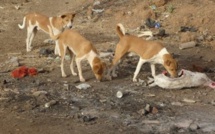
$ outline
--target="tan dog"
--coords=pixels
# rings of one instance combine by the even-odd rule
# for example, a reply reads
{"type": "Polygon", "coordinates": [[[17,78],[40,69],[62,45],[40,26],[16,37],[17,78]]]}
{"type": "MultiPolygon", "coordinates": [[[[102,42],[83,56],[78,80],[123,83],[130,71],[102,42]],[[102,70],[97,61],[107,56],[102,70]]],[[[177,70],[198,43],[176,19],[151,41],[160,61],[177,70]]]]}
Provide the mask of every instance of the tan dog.
{"type": "Polygon", "coordinates": [[[111,77],[110,74],[112,70],[112,76],[116,77],[115,68],[116,65],[119,61],[125,54],[129,52],[133,52],[140,56],[140,58],[136,69],[134,74],[133,81],[136,82],[137,80],[137,76],[140,70],[142,65],[146,62],[148,62],[151,64],[151,68],[152,76],[155,76],[155,64],[162,64],[172,77],[176,77],[177,75],[177,63],[162,44],[158,42],[152,41],[148,41],[137,37],[132,35],[125,35],[125,30],[122,24],[118,24],[116,30],[120,40],[116,47],[115,54],[114,58],[112,62],[112,65],[108,73],[109,77],[111,77]]]}
{"type": "MultiPolygon", "coordinates": [[[[50,25],[54,34],[58,34],[62,32],[65,28],[72,28],[73,20],[75,16],[75,13],[67,13],[57,17],[48,17],[44,15],[37,13],[30,13],[26,15],[25,16],[23,19],[23,23],[22,25],[18,24],[18,25],[20,29],[24,29],[26,25],[27,29],[27,33],[26,46],[27,52],[31,51],[32,49],[32,45],[31,47],[32,41],[38,30],[41,30],[48,34],[49,34],[49,30],[47,26],[50,25]]],[[[58,54],[58,48],[59,47],[55,46],[55,54],[58,54]]]]}
{"type": "Polygon", "coordinates": [[[59,53],[61,57],[61,67],[62,77],[66,77],[66,75],[64,69],[64,59],[66,52],[66,50],[69,50],[71,58],[72,58],[71,62],[70,67],[72,74],[72,75],[76,76],[77,75],[74,71],[74,68],[73,63],[75,56],[76,58],[76,62],[80,80],[82,82],[86,81],[85,80],[82,75],[81,61],[85,59],[87,59],[93,71],[95,76],[98,81],[101,81],[104,75],[104,72],[106,68],[106,64],[103,62],[102,62],[96,49],[91,43],[91,42],[86,39],[78,33],[76,31],[69,29],[63,30],[65,31],[57,35],[54,35],[51,28],[48,25],[51,38],[58,41],[55,42],[59,45],[59,53]]]}

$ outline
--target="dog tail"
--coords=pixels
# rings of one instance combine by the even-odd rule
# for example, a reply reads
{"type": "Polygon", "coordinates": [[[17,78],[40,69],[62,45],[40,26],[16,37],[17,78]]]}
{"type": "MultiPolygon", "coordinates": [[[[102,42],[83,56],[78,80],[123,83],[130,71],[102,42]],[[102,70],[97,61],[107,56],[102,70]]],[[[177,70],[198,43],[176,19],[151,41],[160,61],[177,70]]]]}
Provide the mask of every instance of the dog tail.
{"type": "Polygon", "coordinates": [[[119,37],[120,38],[122,38],[125,34],[125,30],[124,26],[120,23],[118,25],[117,23],[117,27],[116,30],[119,37]]]}
{"type": "Polygon", "coordinates": [[[61,33],[56,35],[55,36],[52,29],[48,24],[49,33],[50,37],[54,40],[58,40],[59,37],[61,33]]]}
{"type": "Polygon", "coordinates": [[[24,29],[25,28],[26,18],[25,16],[23,19],[23,24],[21,25],[22,24],[18,24],[18,25],[20,29],[24,29]]]}

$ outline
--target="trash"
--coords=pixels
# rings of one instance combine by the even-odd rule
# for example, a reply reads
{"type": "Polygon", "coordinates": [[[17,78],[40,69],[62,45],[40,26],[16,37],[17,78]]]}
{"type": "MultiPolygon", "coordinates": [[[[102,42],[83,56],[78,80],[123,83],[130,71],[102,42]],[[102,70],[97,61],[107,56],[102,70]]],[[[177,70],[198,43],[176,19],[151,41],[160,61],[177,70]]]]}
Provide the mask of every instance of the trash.
{"type": "Polygon", "coordinates": [[[197,29],[193,27],[181,26],[180,28],[180,32],[187,32],[188,31],[193,32],[197,32],[197,29]]]}
{"type": "Polygon", "coordinates": [[[142,37],[145,36],[149,38],[147,39],[146,37],[146,41],[147,40],[152,37],[153,37],[153,35],[152,31],[142,31],[144,32],[140,32],[142,33],[138,35],[138,37],[142,37]]]}
{"type": "Polygon", "coordinates": [[[85,115],[81,117],[83,120],[83,122],[89,122],[94,121],[98,118],[97,117],[93,117],[89,115],[85,115]]]}
{"type": "Polygon", "coordinates": [[[123,92],[119,91],[117,91],[116,96],[118,98],[122,98],[123,96],[123,92]]]}
{"type": "Polygon", "coordinates": [[[40,56],[41,55],[47,56],[54,53],[54,51],[49,49],[41,48],[39,52],[40,56]]]}
{"type": "Polygon", "coordinates": [[[93,12],[97,13],[101,13],[105,10],[103,9],[92,9],[93,12]]]}
{"type": "Polygon", "coordinates": [[[182,106],[184,105],[180,102],[172,102],[171,105],[176,106],[182,106]]]}
{"type": "Polygon", "coordinates": [[[155,28],[160,28],[161,26],[162,25],[158,22],[155,23],[155,28]]]}
{"type": "Polygon", "coordinates": [[[37,75],[37,70],[34,68],[28,68],[25,66],[21,66],[23,67],[19,67],[19,68],[14,70],[11,72],[11,76],[14,78],[22,78],[28,75],[31,76],[37,75]]]}
{"type": "Polygon", "coordinates": [[[52,100],[50,101],[46,103],[45,102],[45,107],[48,108],[56,104],[58,102],[56,100],[52,100]]]}
{"type": "Polygon", "coordinates": [[[167,36],[167,35],[165,31],[165,29],[159,29],[159,30],[158,34],[155,35],[162,37],[167,36]]]}
{"type": "Polygon", "coordinates": [[[155,23],[155,21],[149,18],[147,18],[145,23],[147,27],[152,28],[156,27],[155,26],[156,21],[155,23]]]}
{"type": "Polygon", "coordinates": [[[154,77],[154,81],[152,82],[152,78],[148,80],[152,83],[148,86],[156,86],[156,85],[162,88],[167,89],[181,89],[187,87],[193,87],[204,86],[208,86],[212,88],[215,88],[215,82],[208,78],[206,74],[197,72],[193,72],[183,69],[179,72],[179,77],[175,78],[171,78],[167,76],[166,77],[166,73],[164,73],[157,75],[154,77]]]}
{"type": "Polygon", "coordinates": [[[191,99],[187,99],[185,98],[181,101],[189,103],[196,103],[196,101],[191,99]]]}
{"type": "Polygon", "coordinates": [[[179,49],[182,49],[180,50],[184,49],[194,47],[196,46],[196,42],[194,41],[189,42],[183,43],[179,45],[179,49]]]}
{"type": "Polygon", "coordinates": [[[77,86],[75,87],[79,89],[85,89],[83,90],[87,89],[91,87],[90,85],[86,83],[83,83],[77,86]]]}
{"type": "Polygon", "coordinates": [[[151,112],[152,108],[149,104],[146,104],[145,109],[147,112],[151,112]]]}

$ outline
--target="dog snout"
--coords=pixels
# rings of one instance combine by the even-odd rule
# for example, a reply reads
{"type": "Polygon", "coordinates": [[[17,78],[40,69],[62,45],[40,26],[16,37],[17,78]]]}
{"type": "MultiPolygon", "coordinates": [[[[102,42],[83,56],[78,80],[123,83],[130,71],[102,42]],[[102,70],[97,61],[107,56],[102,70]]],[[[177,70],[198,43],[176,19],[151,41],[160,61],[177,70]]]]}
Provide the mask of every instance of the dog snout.
{"type": "Polygon", "coordinates": [[[72,29],[73,26],[71,26],[73,25],[69,26],[69,29],[72,29]]]}

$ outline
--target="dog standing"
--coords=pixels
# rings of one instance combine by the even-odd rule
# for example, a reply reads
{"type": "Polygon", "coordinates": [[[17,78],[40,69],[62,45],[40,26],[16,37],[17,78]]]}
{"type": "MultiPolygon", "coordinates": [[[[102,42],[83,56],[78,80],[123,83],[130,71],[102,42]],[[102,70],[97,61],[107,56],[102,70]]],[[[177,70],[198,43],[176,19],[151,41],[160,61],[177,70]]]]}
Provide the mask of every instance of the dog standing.
{"type": "Polygon", "coordinates": [[[118,24],[116,30],[120,40],[116,47],[114,59],[113,59],[111,67],[108,73],[108,74],[110,78],[108,79],[112,79],[110,74],[112,71],[112,76],[115,77],[117,76],[115,72],[116,65],[119,61],[125,54],[129,52],[133,52],[137,54],[140,58],[138,64],[134,73],[133,80],[135,83],[137,80],[137,76],[140,70],[142,65],[147,62],[149,62],[151,66],[151,70],[152,76],[155,76],[155,64],[162,64],[171,76],[172,77],[176,77],[177,75],[177,63],[169,53],[167,50],[161,43],[153,41],[148,41],[137,37],[132,35],[125,35],[125,29],[122,24],[118,24]]]}
{"type": "Polygon", "coordinates": [[[101,81],[104,75],[105,69],[106,69],[106,65],[99,57],[99,55],[96,49],[91,43],[91,42],[86,39],[77,32],[73,30],[69,29],[64,30],[63,32],[57,35],[54,35],[51,28],[48,25],[50,35],[53,40],[57,40],[56,43],[59,47],[59,53],[61,57],[61,69],[62,77],[66,77],[66,75],[64,69],[64,59],[66,52],[68,49],[72,60],[71,61],[70,67],[72,74],[72,75],[76,76],[78,74],[74,72],[74,67],[73,62],[75,58],[77,66],[77,67],[79,75],[79,78],[81,82],[84,82],[85,80],[82,74],[81,61],[85,59],[87,59],[92,69],[95,76],[98,81],[101,81]]]}
{"type": "MultiPolygon", "coordinates": [[[[72,28],[73,22],[74,16],[75,18],[75,13],[67,13],[60,16],[54,17],[48,17],[44,15],[37,13],[28,13],[23,19],[23,23],[22,25],[18,24],[18,25],[20,29],[25,29],[23,28],[27,27],[27,33],[26,46],[27,52],[31,51],[32,49],[32,41],[38,30],[41,30],[48,34],[49,34],[48,24],[50,27],[51,25],[52,31],[55,33],[53,34],[58,34],[62,32],[65,28],[72,28]]],[[[58,46],[55,46],[55,54],[58,54],[58,46]]]]}

